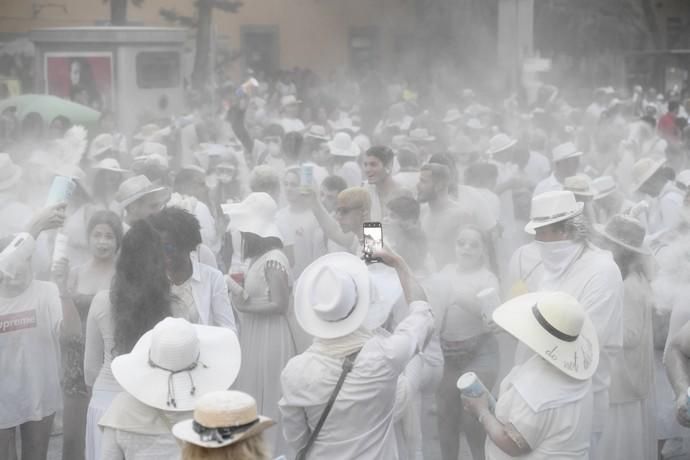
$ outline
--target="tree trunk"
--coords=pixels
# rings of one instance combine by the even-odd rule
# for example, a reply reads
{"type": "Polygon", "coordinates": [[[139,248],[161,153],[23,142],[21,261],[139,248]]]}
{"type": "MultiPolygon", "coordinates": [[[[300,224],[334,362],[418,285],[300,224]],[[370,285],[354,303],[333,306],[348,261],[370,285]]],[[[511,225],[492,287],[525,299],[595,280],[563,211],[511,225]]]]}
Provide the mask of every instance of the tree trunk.
{"type": "Polygon", "coordinates": [[[121,26],[126,25],[127,21],[127,5],[129,0],[110,0],[110,19],[111,25],[116,26],[121,26]]]}
{"type": "Polygon", "coordinates": [[[214,9],[212,0],[198,0],[198,22],[196,40],[196,49],[194,67],[192,74],[192,84],[195,89],[199,90],[203,90],[209,81],[211,74],[210,55],[211,45],[212,18],[214,9]]]}

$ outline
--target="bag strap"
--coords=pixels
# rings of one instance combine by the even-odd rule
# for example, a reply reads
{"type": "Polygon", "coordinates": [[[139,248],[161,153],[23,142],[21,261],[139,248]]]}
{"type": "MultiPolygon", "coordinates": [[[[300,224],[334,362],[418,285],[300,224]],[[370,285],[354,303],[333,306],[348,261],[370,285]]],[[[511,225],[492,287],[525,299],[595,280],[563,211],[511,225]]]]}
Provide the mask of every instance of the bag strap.
{"type": "Polygon", "coordinates": [[[312,447],[327,418],[348,374],[352,370],[355,361],[361,349],[360,349],[346,357],[342,365],[342,371],[335,387],[319,419],[315,428],[312,432],[306,444],[298,453],[295,460],[305,460],[308,453],[312,447]]]}

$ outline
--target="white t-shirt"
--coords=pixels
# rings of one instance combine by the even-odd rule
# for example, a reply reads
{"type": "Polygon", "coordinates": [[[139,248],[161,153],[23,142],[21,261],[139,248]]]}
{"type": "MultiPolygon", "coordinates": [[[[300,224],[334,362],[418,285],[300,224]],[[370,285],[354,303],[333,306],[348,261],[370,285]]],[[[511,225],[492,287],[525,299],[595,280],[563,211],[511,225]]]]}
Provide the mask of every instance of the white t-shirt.
{"type": "Polygon", "coordinates": [[[59,338],[62,319],[62,308],[57,286],[53,283],[34,280],[24,292],[13,298],[0,298],[0,381],[0,429],[11,428],[29,421],[38,421],[54,413],[61,408],[62,400],[60,385],[60,357],[59,338]]]}

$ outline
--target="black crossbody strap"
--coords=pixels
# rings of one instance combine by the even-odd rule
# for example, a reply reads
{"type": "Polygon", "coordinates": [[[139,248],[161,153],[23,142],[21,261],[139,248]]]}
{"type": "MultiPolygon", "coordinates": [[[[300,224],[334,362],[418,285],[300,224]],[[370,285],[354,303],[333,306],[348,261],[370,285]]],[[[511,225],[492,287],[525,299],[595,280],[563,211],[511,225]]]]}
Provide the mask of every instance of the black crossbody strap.
{"type": "Polygon", "coordinates": [[[342,367],[342,371],[335,387],[319,419],[315,428],[312,432],[306,444],[298,453],[295,460],[306,460],[308,453],[312,447],[327,418],[338,395],[344,383],[346,377],[353,367],[360,350],[357,351],[347,356],[344,361],[342,367]]]}

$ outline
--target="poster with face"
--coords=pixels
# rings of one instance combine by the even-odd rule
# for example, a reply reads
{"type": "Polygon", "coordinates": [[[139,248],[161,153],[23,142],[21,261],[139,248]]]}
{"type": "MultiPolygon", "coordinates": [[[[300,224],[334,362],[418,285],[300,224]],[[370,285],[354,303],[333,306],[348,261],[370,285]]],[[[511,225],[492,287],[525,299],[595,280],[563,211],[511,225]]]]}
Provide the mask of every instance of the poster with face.
{"type": "Polygon", "coordinates": [[[111,108],[113,99],[113,70],[111,53],[46,53],[44,66],[46,90],[48,94],[59,96],[93,108],[100,111],[111,108]]]}

